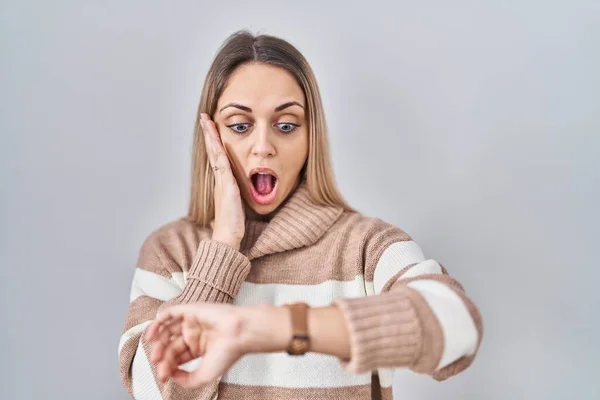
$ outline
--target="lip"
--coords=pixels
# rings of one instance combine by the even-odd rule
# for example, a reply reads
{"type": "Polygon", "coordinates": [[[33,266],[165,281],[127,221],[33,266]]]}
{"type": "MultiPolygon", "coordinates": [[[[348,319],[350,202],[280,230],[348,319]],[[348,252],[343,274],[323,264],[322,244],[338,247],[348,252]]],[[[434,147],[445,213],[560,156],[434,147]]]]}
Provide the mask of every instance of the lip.
{"type": "Polygon", "coordinates": [[[257,204],[265,206],[270,204],[276,199],[279,183],[279,178],[277,174],[271,169],[266,167],[256,167],[250,171],[248,179],[250,180],[249,184],[250,188],[250,195],[254,202],[258,203],[257,204]],[[256,190],[251,180],[253,175],[257,173],[267,173],[272,175],[276,178],[275,185],[272,192],[268,195],[264,196],[260,195],[256,190]]]}
{"type": "Polygon", "coordinates": [[[273,175],[278,181],[279,179],[279,178],[277,174],[271,169],[267,167],[256,167],[250,171],[248,178],[251,179],[252,176],[257,173],[267,173],[273,175]]]}

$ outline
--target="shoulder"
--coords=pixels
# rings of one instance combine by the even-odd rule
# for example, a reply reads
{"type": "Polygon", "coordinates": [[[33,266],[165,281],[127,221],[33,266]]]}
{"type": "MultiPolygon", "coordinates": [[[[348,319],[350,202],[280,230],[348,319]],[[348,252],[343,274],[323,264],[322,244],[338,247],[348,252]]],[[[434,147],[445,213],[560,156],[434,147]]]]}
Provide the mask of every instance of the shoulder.
{"type": "Polygon", "coordinates": [[[146,244],[159,244],[157,243],[168,244],[171,242],[178,242],[192,240],[200,237],[204,235],[210,235],[209,229],[203,228],[184,218],[182,218],[166,223],[158,227],[147,236],[144,242],[146,244]]]}
{"type": "Polygon", "coordinates": [[[378,263],[382,256],[388,249],[403,252],[403,249],[413,249],[414,243],[410,235],[400,228],[379,218],[365,216],[359,213],[353,212],[345,212],[340,219],[339,233],[347,235],[350,247],[359,251],[363,269],[364,276],[367,281],[372,281],[374,277],[374,273],[378,263]]]}
{"type": "Polygon", "coordinates": [[[146,237],[140,249],[139,260],[138,267],[147,268],[151,265],[155,265],[159,264],[161,268],[165,268],[169,270],[187,269],[195,255],[198,246],[201,240],[210,238],[211,234],[210,229],[201,227],[184,218],[182,218],[166,223],[158,227],[146,237]]]}
{"type": "Polygon", "coordinates": [[[371,246],[378,244],[384,245],[402,241],[408,241],[412,240],[408,233],[397,227],[379,218],[375,217],[366,216],[358,212],[350,211],[345,211],[340,218],[336,227],[350,236],[371,246]]]}

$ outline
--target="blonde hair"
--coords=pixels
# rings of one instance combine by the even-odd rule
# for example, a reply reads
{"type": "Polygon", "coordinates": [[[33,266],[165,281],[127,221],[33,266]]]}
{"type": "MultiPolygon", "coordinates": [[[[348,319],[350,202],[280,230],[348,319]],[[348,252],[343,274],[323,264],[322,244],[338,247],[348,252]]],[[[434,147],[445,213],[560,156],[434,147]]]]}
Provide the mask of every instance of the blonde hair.
{"type": "Polygon", "coordinates": [[[306,181],[310,195],[317,204],[339,206],[347,210],[354,211],[343,199],[335,183],[333,171],[331,166],[325,116],[317,83],[311,68],[303,56],[294,46],[282,39],[268,35],[255,36],[247,31],[238,31],[230,36],[220,48],[207,74],[198,109],[195,126],[193,152],[191,195],[187,219],[201,226],[208,226],[214,218],[214,175],[207,156],[200,120],[200,113],[206,113],[213,118],[219,98],[230,76],[239,65],[250,63],[262,63],[279,67],[288,71],[296,80],[303,91],[307,102],[307,119],[309,130],[309,145],[308,158],[301,172],[301,180],[306,181]]]}

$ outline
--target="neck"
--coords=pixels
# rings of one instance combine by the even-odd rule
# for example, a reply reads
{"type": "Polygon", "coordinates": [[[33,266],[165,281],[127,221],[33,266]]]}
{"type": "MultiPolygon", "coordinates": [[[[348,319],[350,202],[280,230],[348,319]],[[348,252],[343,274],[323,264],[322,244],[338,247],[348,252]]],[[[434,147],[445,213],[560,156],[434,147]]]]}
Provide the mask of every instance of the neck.
{"type": "Polygon", "coordinates": [[[255,211],[246,203],[245,206],[245,210],[246,218],[247,220],[269,222],[271,219],[275,214],[279,208],[268,214],[260,214],[255,211]]]}

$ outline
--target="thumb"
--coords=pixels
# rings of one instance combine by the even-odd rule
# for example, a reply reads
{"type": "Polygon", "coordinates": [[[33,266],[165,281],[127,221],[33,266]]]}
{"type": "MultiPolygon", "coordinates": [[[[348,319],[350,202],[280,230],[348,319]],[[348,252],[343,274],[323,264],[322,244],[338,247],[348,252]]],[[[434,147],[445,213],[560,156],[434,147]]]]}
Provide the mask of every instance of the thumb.
{"type": "Polygon", "coordinates": [[[217,341],[212,347],[208,348],[201,360],[200,367],[190,373],[182,370],[177,370],[173,377],[180,385],[186,388],[197,388],[207,384],[223,375],[240,357],[239,353],[234,352],[231,346],[226,342],[218,343],[217,341]]]}

